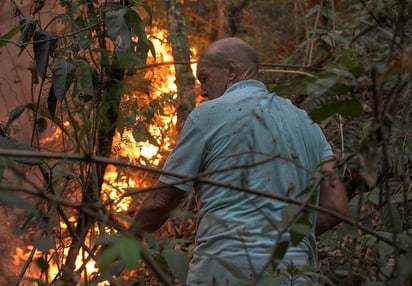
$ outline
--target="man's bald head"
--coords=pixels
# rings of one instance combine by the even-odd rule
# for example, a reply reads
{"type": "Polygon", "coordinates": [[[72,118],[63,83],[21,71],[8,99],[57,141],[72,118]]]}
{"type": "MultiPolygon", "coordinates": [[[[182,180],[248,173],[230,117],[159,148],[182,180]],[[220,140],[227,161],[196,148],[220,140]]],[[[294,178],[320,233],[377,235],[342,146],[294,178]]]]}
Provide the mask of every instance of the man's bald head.
{"type": "Polygon", "coordinates": [[[247,43],[240,39],[231,37],[216,41],[206,48],[199,60],[197,68],[197,77],[201,84],[201,95],[210,99],[214,99],[221,96],[225,92],[227,88],[239,81],[246,80],[255,79],[257,75],[258,71],[259,62],[257,54],[254,49],[250,47],[247,43]]]}
{"type": "Polygon", "coordinates": [[[233,37],[229,37],[216,41],[207,47],[200,58],[199,62],[203,62],[207,64],[219,67],[225,67],[229,62],[233,62],[239,69],[239,77],[237,81],[241,80],[254,79],[256,78],[258,72],[259,62],[258,56],[255,50],[251,46],[241,39],[233,37]]]}

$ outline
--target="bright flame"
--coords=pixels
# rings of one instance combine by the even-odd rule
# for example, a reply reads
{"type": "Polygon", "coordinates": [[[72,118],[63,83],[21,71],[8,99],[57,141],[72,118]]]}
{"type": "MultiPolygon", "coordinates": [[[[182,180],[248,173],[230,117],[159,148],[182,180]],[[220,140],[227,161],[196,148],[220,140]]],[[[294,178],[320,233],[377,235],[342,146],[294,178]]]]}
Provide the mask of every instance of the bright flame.
{"type": "MultiPolygon", "coordinates": [[[[123,197],[125,190],[129,188],[144,187],[145,184],[142,179],[136,178],[126,169],[117,168],[112,165],[108,165],[104,177],[104,183],[102,187],[102,200],[114,200],[113,211],[118,212],[123,212],[128,211],[133,200],[129,197],[123,197]]],[[[119,159],[127,160],[143,164],[147,162],[153,166],[157,166],[163,158],[159,151],[160,147],[152,144],[149,140],[142,142],[136,142],[133,136],[132,130],[125,129],[122,134],[116,131],[113,146],[117,146],[119,159]]],[[[175,78],[175,69],[173,64],[162,66],[162,72],[154,74],[159,77],[154,80],[151,93],[154,98],[162,96],[164,94],[173,94],[173,100],[177,97],[175,78]]],[[[167,36],[165,31],[157,30],[152,31],[156,36],[152,40],[156,52],[156,62],[173,62],[173,57],[169,46],[163,44],[167,36]]],[[[169,126],[176,125],[177,118],[172,109],[166,109],[167,115],[157,116],[157,122],[161,125],[152,125],[148,126],[148,132],[155,137],[162,131],[159,129],[167,130],[169,126]]],[[[20,266],[25,260],[26,262],[34,246],[30,246],[25,250],[20,248],[16,248],[16,252],[13,258],[13,263],[20,266]]],[[[51,142],[55,142],[62,137],[62,129],[55,127],[52,135],[41,139],[41,145],[51,142]]],[[[51,259],[49,266],[48,274],[52,279],[61,273],[58,267],[58,263],[51,259]]],[[[63,245],[53,253],[47,254],[49,258],[54,255],[57,257],[66,257],[70,248],[63,245]]],[[[94,261],[90,259],[85,266],[88,275],[99,272],[94,261]]],[[[173,143],[170,138],[165,138],[162,148],[163,151],[170,151],[173,146],[173,143]]],[[[84,257],[79,253],[76,262],[76,269],[79,269],[84,263],[84,257]]],[[[66,120],[63,124],[64,128],[70,128],[70,122],[66,120]]],[[[63,230],[67,229],[66,223],[61,222],[60,226],[63,230]]],[[[68,220],[75,225],[76,218],[72,217],[68,220]]],[[[105,281],[96,285],[109,285],[109,282],[105,281]]],[[[36,251],[35,256],[45,255],[39,251],[36,251]]],[[[149,57],[148,63],[155,61],[152,57],[149,57]]],[[[197,65],[193,64],[191,69],[195,71],[197,65]]],[[[89,244],[89,237],[84,243],[89,244]]],[[[95,231],[100,232],[97,228],[95,231]]]]}
{"type": "MultiPolygon", "coordinates": [[[[136,142],[133,136],[132,130],[125,129],[122,134],[116,132],[113,144],[118,151],[117,155],[121,158],[126,158],[131,161],[141,164],[148,162],[153,166],[157,166],[163,158],[159,153],[159,146],[152,144],[149,140],[136,142]],[[145,160],[138,160],[142,158],[145,160]]],[[[127,188],[135,188],[143,183],[136,180],[125,171],[120,171],[113,166],[108,166],[104,179],[105,183],[102,190],[108,195],[107,199],[118,200],[127,188]]],[[[177,96],[177,88],[175,82],[175,69],[173,63],[162,67],[161,72],[147,75],[149,77],[157,76],[152,85],[151,96],[155,98],[161,97],[163,94],[172,93],[174,100],[177,96]]],[[[153,29],[152,31],[155,36],[151,40],[154,46],[156,53],[156,60],[150,55],[148,59],[148,63],[161,62],[173,62],[173,58],[170,47],[163,45],[167,36],[165,31],[153,29]]],[[[177,118],[173,114],[174,110],[165,110],[171,115],[167,116],[158,116],[157,121],[162,126],[152,125],[149,126],[148,131],[151,135],[156,136],[161,132],[159,128],[165,129],[172,124],[176,124],[177,118]]],[[[128,210],[132,202],[131,198],[122,198],[116,205],[115,211],[124,211],[128,210]]],[[[161,147],[166,150],[170,150],[172,146],[170,139],[165,138],[164,146],[161,147]]]]}

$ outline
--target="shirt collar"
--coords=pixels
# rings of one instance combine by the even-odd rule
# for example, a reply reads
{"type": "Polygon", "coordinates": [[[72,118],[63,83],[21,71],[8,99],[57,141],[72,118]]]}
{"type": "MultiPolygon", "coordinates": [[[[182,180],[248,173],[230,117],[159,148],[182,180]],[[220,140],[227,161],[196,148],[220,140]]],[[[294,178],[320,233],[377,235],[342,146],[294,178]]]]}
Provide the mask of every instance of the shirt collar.
{"type": "Polygon", "coordinates": [[[265,85],[260,81],[256,80],[242,80],[244,81],[240,81],[234,84],[227,89],[222,96],[223,96],[233,91],[245,88],[262,88],[266,90],[267,89],[265,85]]]}

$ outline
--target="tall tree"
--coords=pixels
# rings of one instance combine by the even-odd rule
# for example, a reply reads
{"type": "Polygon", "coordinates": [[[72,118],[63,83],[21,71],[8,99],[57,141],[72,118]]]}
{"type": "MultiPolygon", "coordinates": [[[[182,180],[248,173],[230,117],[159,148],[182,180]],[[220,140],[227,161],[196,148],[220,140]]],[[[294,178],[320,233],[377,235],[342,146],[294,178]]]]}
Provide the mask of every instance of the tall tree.
{"type": "Polygon", "coordinates": [[[169,32],[169,40],[172,46],[172,52],[175,63],[177,92],[179,104],[177,108],[177,112],[178,116],[177,121],[177,128],[181,129],[189,113],[194,107],[194,95],[193,91],[195,86],[195,81],[190,64],[190,51],[186,28],[185,16],[183,10],[182,3],[178,0],[167,0],[167,13],[169,32]]]}

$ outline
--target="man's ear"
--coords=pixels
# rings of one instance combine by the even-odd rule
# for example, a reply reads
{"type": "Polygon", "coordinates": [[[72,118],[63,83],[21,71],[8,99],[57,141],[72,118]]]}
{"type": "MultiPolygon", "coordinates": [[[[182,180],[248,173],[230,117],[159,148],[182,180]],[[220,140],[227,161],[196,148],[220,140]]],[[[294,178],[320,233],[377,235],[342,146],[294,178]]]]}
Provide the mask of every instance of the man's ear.
{"type": "Polygon", "coordinates": [[[232,82],[236,80],[238,75],[238,68],[234,61],[232,60],[228,60],[226,64],[226,68],[228,72],[228,78],[230,82],[232,82]]]}

